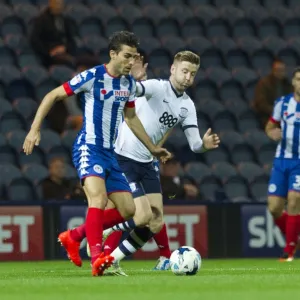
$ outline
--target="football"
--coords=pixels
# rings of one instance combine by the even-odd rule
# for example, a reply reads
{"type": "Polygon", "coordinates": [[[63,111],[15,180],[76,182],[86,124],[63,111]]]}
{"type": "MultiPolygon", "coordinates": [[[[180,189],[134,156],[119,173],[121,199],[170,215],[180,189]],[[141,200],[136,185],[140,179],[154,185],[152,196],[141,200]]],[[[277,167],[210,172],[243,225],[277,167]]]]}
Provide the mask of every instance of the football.
{"type": "Polygon", "coordinates": [[[171,253],[170,261],[170,265],[172,272],[176,275],[194,275],[198,272],[201,267],[201,257],[198,251],[192,247],[187,246],[183,246],[171,253]]]}

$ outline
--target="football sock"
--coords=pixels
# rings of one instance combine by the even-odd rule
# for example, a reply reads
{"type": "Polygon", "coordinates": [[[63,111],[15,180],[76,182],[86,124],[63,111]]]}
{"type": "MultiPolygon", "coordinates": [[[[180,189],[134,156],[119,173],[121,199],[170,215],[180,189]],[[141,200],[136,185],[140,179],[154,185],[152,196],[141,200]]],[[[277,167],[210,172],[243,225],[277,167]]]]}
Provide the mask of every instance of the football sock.
{"type": "Polygon", "coordinates": [[[299,226],[298,222],[299,218],[297,215],[289,215],[287,216],[286,231],[286,246],[283,251],[289,254],[293,254],[293,252],[295,249],[297,243],[299,231],[299,226]]]}
{"type": "Polygon", "coordinates": [[[93,208],[93,207],[88,209],[88,212],[86,218],[86,235],[88,243],[89,243],[91,255],[91,260],[92,264],[93,264],[100,254],[102,249],[102,242],[103,226],[103,222],[104,210],[97,208],[93,208]]]}
{"type": "Polygon", "coordinates": [[[81,242],[86,236],[86,227],[85,223],[71,230],[70,231],[70,235],[72,239],[78,242],[81,242]]]}
{"type": "Polygon", "coordinates": [[[154,234],[150,230],[148,227],[136,227],[135,229],[131,231],[127,239],[126,239],[120,243],[119,247],[118,247],[113,251],[111,255],[114,257],[115,261],[118,261],[122,259],[126,256],[128,256],[134,253],[141,248],[152,238],[154,234]]]}
{"type": "Polygon", "coordinates": [[[286,227],[287,219],[288,215],[286,211],[283,211],[282,215],[276,219],[274,219],[274,221],[275,223],[284,235],[286,234],[286,227]]]}
{"type": "Polygon", "coordinates": [[[168,258],[170,258],[171,254],[170,247],[169,249],[169,244],[167,232],[166,225],[164,224],[160,232],[159,232],[153,236],[154,239],[159,249],[160,255],[161,256],[168,258]]]}
{"type": "Polygon", "coordinates": [[[134,229],[135,227],[136,229],[136,225],[132,217],[131,219],[122,223],[120,223],[116,225],[111,228],[114,231],[130,231],[134,229]]]}
{"type": "Polygon", "coordinates": [[[121,231],[116,231],[112,233],[111,233],[107,238],[104,243],[103,248],[104,256],[109,255],[117,248],[120,243],[120,241],[122,237],[123,232],[121,231]]]}

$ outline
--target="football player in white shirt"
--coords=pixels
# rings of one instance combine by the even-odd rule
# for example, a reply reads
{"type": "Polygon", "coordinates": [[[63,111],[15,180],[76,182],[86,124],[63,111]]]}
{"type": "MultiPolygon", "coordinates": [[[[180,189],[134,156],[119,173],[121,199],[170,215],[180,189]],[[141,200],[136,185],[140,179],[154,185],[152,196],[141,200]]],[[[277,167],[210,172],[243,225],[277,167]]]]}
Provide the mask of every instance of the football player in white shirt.
{"type": "MultiPolygon", "coordinates": [[[[205,134],[202,141],[199,132],[195,105],[185,91],[193,82],[200,65],[200,57],[191,51],[181,51],[175,55],[169,80],[160,80],[154,79],[138,82],[136,93],[138,97],[146,96],[147,101],[136,101],[137,113],[147,133],[154,144],[161,145],[165,140],[168,134],[173,127],[180,124],[187,138],[191,150],[196,153],[201,153],[208,150],[217,148],[220,142],[219,137],[215,134],[211,134],[210,128],[205,134]]],[[[131,221],[138,227],[130,232],[129,237],[122,242],[112,253],[116,265],[123,258],[132,254],[142,247],[153,235],[159,232],[164,224],[163,219],[163,203],[158,169],[154,166],[152,154],[148,150],[134,135],[130,129],[124,121],[119,129],[115,147],[119,164],[125,175],[131,188],[136,206],[136,213],[131,221]]],[[[105,231],[106,235],[118,230],[129,231],[128,221],[117,225],[105,231]]]]}

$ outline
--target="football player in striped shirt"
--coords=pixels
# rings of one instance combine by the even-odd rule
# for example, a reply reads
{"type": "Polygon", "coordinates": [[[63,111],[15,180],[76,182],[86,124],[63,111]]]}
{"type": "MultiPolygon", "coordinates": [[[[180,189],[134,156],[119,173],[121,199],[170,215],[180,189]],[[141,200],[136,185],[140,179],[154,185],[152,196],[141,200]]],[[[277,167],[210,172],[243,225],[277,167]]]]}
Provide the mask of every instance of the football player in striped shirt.
{"type": "MultiPolygon", "coordinates": [[[[110,39],[108,48],[111,62],[93,68],[83,72],[61,86],[48,93],[44,98],[37,112],[30,130],[24,142],[23,149],[28,156],[33,150],[34,146],[39,144],[40,138],[40,130],[42,122],[56,101],[60,101],[76,93],[80,94],[83,107],[83,125],[75,141],[73,148],[73,162],[83,186],[89,205],[84,228],[91,252],[92,276],[101,276],[104,270],[111,265],[113,258],[109,256],[104,257],[102,251],[102,238],[104,222],[109,222],[114,225],[133,216],[135,212],[135,207],[129,185],[114,155],[114,143],[117,129],[123,113],[126,121],[133,132],[154,156],[167,158],[171,155],[167,151],[153,144],[135,112],[135,101],[136,83],[130,73],[132,67],[139,55],[137,51],[138,45],[138,39],[132,32],[121,31],[113,34],[110,39]],[[104,210],[108,200],[107,194],[118,209],[104,210]]],[[[59,240],[67,251],[69,257],[76,265],[81,266],[82,262],[79,253],[78,231],[67,231],[59,235],[59,240]]],[[[130,222],[130,227],[135,228],[134,222],[130,222]]]]}
{"type": "Polygon", "coordinates": [[[295,253],[297,249],[298,239],[300,232],[300,69],[299,67],[294,70],[292,80],[292,84],[294,88],[294,93],[289,94],[278,99],[275,103],[273,113],[266,126],[266,133],[271,139],[278,142],[268,189],[268,208],[274,218],[275,223],[286,237],[286,245],[280,260],[283,261],[292,261],[295,253]],[[287,199],[287,212],[284,211],[284,207],[287,199]]]}

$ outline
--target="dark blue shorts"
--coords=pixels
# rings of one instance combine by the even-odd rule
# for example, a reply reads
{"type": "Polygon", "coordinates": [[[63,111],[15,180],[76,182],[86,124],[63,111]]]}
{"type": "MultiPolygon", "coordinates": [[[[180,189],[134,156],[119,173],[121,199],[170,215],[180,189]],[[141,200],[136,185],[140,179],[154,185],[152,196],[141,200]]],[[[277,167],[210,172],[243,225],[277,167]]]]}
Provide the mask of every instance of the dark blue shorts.
{"type": "Polygon", "coordinates": [[[289,159],[275,158],[273,163],[273,167],[270,178],[269,185],[269,195],[284,197],[285,198],[289,191],[293,191],[300,192],[300,159],[289,159]]]}
{"type": "Polygon", "coordinates": [[[160,176],[159,169],[154,162],[145,163],[136,161],[126,157],[116,154],[118,162],[120,166],[126,177],[132,192],[134,198],[136,198],[146,194],[161,193],[160,176]]]}
{"type": "Polygon", "coordinates": [[[96,176],[104,179],[106,187],[107,193],[110,194],[116,192],[131,192],[130,188],[126,179],[125,175],[122,171],[118,163],[113,150],[102,149],[95,145],[80,143],[82,144],[74,144],[72,156],[74,165],[77,170],[79,178],[83,182],[84,178],[91,176],[96,176]]]}

